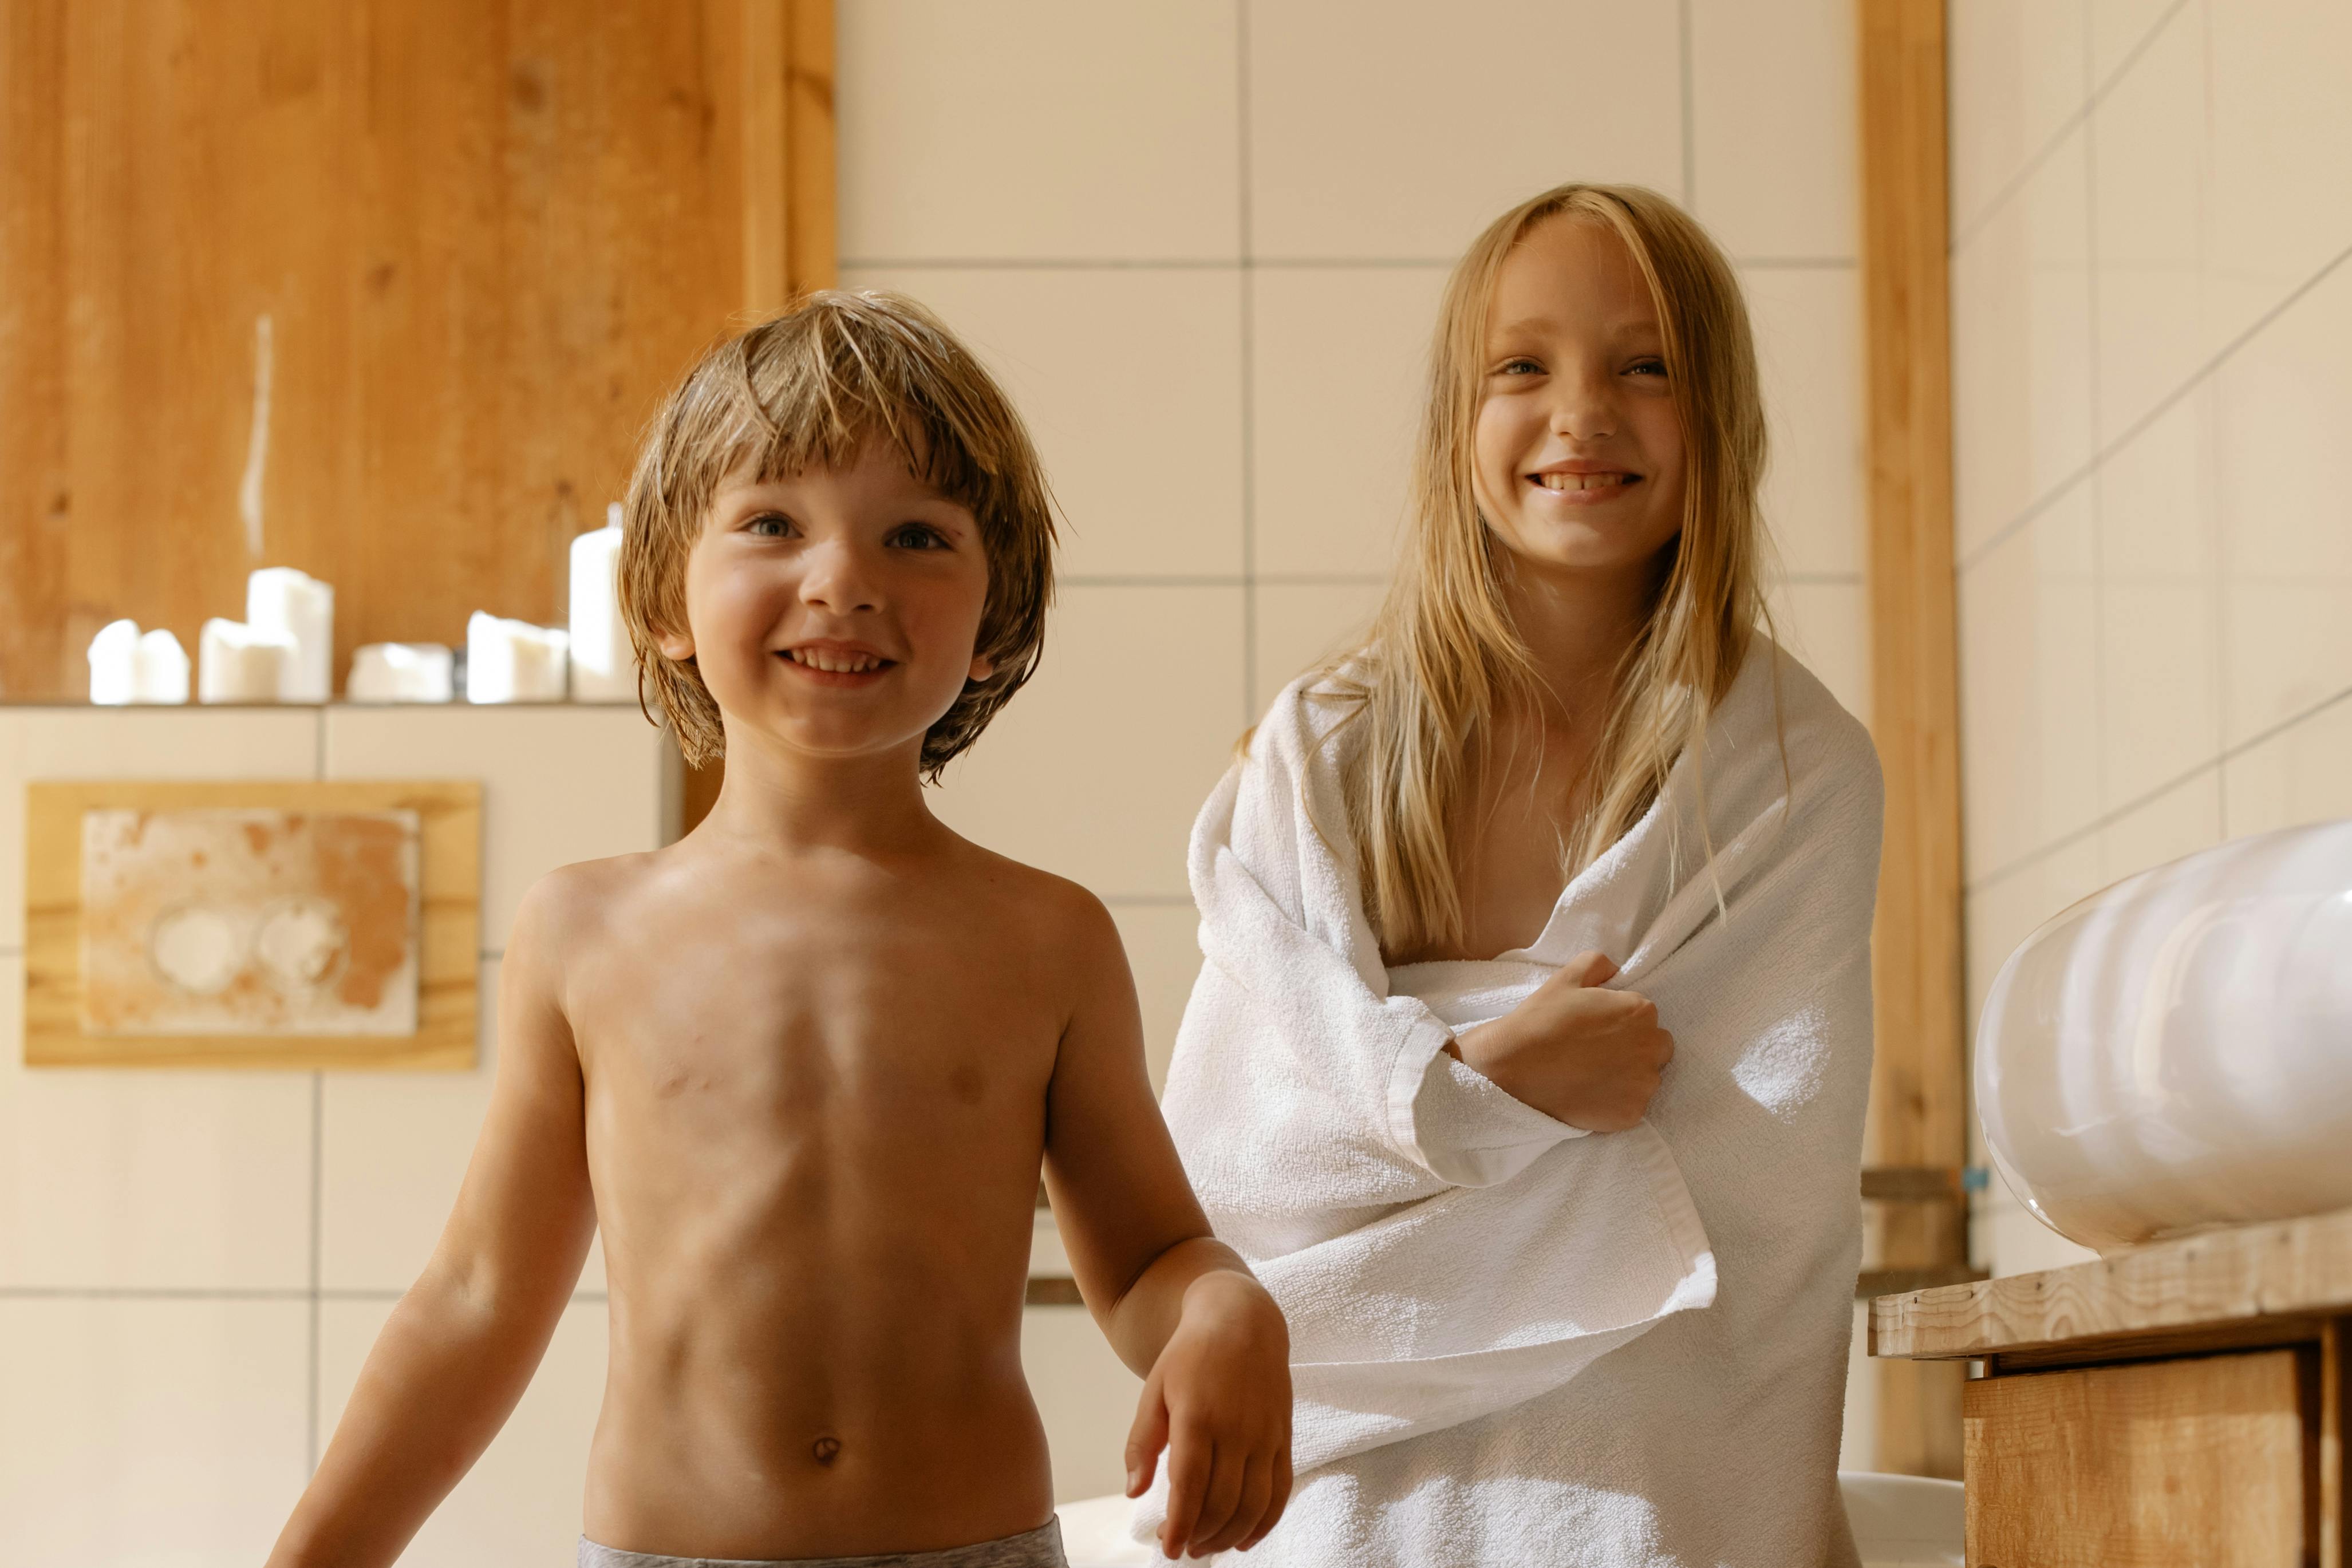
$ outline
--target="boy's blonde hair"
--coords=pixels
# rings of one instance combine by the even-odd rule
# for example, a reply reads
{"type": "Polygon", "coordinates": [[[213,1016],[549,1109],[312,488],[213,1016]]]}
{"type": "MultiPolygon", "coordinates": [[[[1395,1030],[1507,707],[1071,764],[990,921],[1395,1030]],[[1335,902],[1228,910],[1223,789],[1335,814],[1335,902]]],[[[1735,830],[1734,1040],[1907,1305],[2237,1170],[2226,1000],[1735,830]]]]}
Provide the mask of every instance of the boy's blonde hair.
{"type": "Polygon", "coordinates": [[[975,516],[989,569],[987,598],[974,653],[995,665],[989,679],[971,682],[924,737],[920,768],[932,782],[1034,671],[1052,592],[1053,506],[1041,465],[1019,414],[967,349],[926,308],[896,294],[824,290],[811,294],[789,310],[715,345],[693,365],[656,414],[628,487],[619,570],[620,610],[640,666],[640,696],[649,683],[689,764],[701,765],[724,754],[721,716],[693,662],[664,656],[657,637],[686,627],[685,565],[721,483],[745,472],[760,482],[855,464],[868,441],[889,440],[917,476],[975,516]]]}
{"type": "Polygon", "coordinates": [[[1562,184],[1507,211],[1475,240],[1452,273],[1433,340],[1401,564],[1365,645],[1328,665],[1320,689],[1350,705],[1365,733],[1342,779],[1359,844],[1365,908],[1387,951],[1459,943],[1465,925],[1456,870],[1465,795],[1493,741],[1497,713],[1540,697],[1543,677],[1512,621],[1505,589],[1508,549],[1493,538],[1474,497],[1474,437],[1483,394],[1486,324],[1499,271],[1514,246],[1536,225],[1556,218],[1598,225],[1622,240],[1654,300],[1685,452],[1684,524],[1665,559],[1649,615],[1624,657],[1578,821],[1562,846],[1563,872],[1571,876],[1633,827],[1658,796],[1677,757],[1696,746],[1767,612],[1759,585],[1765,543],[1756,498],[1766,459],[1765,422],[1748,319],[1732,267],[1698,224],[1666,197],[1641,186],[1562,184]]]}

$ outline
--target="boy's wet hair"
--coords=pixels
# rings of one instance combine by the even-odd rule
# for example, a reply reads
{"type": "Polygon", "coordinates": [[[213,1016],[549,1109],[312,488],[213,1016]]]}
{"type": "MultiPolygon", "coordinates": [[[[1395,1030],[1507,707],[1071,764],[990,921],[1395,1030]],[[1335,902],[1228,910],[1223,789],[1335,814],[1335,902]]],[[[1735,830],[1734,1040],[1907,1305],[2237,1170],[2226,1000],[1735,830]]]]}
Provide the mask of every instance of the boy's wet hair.
{"type": "Polygon", "coordinates": [[[669,660],[656,643],[662,630],[686,628],[685,566],[721,483],[746,470],[761,482],[855,465],[869,441],[888,440],[919,478],[975,516],[990,573],[975,651],[995,666],[989,679],[971,682],[924,737],[922,773],[933,782],[1035,669],[1052,588],[1052,503],[1037,455],[1013,404],[951,332],[920,304],[889,293],[824,290],[711,348],[692,366],[654,419],[625,499],[619,591],[622,616],[641,668],[640,693],[649,684],[689,764],[699,766],[724,754],[719,712],[692,660],[669,660]]]}

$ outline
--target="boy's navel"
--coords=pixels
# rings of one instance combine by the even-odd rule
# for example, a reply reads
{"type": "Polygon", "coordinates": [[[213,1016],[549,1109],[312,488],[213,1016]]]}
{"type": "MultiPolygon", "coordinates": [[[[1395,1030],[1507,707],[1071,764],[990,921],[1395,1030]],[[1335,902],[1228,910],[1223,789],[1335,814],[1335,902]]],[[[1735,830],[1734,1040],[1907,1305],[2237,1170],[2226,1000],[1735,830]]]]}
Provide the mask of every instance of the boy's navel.
{"type": "Polygon", "coordinates": [[[841,1450],[841,1444],[838,1438],[829,1434],[823,1434],[816,1437],[812,1446],[813,1456],[820,1466],[829,1466],[833,1464],[841,1450]]]}

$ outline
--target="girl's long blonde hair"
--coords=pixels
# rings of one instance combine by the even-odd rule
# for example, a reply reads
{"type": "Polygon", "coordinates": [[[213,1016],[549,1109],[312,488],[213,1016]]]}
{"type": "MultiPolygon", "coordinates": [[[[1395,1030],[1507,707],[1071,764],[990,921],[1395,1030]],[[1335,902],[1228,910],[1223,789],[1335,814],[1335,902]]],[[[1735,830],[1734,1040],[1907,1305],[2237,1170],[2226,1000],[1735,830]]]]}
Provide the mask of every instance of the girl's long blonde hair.
{"type": "Polygon", "coordinates": [[[1408,507],[1407,540],[1396,575],[1364,645],[1328,664],[1315,689],[1351,707],[1347,723],[1364,731],[1348,751],[1342,783],[1359,848],[1365,908],[1384,949],[1391,953],[1461,942],[1465,920],[1457,873],[1467,793],[1495,739],[1498,715],[1540,700],[1545,681],[1513,622],[1505,588],[1511,560],[1481,516],[1474,494],[1474,434],[1483,394],[1487,319],[1499,270],[1514,246],[1534,225],[1557,217],[1601,225],[1622,241],[1652,293],[1662,327],[1667,371],[1686,450],[1683,527],[1667,550],[1650,612],[1623,657],[1580,813],[1563,843],[1564,874],[1574,874],[1634,825],[1659,795],[1677,758],[1700,743],[1711,711],[1736,677],[1766,607],[1759,588],[1764,541],[1756,497],[1766,458],[1765,423],[1748,319],[1732,267],[1697,223],[1664,196],[1643,187],[1577,183],[1549,190],[1498,217],[1474,243],[1451,275],[1433,340],[1408,507]]]}

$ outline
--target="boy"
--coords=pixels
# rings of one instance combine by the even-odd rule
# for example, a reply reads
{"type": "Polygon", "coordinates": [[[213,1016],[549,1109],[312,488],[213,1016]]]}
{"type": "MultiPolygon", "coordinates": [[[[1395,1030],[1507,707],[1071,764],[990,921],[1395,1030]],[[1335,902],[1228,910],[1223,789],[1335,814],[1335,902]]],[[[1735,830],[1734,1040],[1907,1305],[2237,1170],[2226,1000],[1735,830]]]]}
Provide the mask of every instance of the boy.
{"type": "Polygon", "coordinates": [[[272,1555],[271,1565],[389,1563],[488,1443],[525,1387],[601,1224],[611,1292],[610,1373],[589,1465],[583,1565],[872,1559],[929,1568],[1060,1565],[1045,1440],[1019,1364],[1020,1317],[1040,1158],[1076,1278],[1108,1338],[1147,1384],[1128,1450],[1130,1494],[1141,1491],[1165,1444],[1176,1502],[1160,1544],[1168,1555],[1250,1546],[1276,1523],[1289,1491],[1287,1338],[1278,1310],[1235,1255],[1212,1239],[1150,1095],[1132,987],[1111,920],[1085,891],[965,842],[929,815],[921,793],[1033,670],[1050,591],[1051,518],[1036,456],[1005,398],[932,316],[891,296],[824,293],[706,354],[657,416],[627,498],[622,607],[644,667],[691,761],[726,755],[722,794],[697,831],[667,850],[563,868],[526,895],[502,965],[497,1082],[477,1151],[441,1245],[373,1350],[331,1446],[272,1555]]]}

